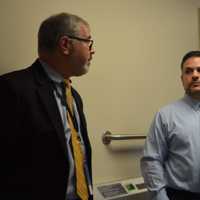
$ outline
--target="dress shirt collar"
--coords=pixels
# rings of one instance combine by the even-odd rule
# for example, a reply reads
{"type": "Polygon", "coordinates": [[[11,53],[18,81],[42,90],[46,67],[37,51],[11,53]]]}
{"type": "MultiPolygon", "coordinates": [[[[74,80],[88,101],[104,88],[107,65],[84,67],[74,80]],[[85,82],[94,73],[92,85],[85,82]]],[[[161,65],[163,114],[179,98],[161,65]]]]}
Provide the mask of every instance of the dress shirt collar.
{"type": "Polygon", "coordinates": [[[184,98],[189,105],[195,109],[193,110],[197,110],[195,111],[200,110],[200,101],[196,99],[195,99],[190,96],[186,94],[185,94],[184,98]]]}
{"type": "Polygon", "coordinates": [[[60,83],[64,81],[64,78],[51,67],[46,63],[43,61],[39,59],[40,62],[45,71],[51,80],[57,83],[60,83]]]}

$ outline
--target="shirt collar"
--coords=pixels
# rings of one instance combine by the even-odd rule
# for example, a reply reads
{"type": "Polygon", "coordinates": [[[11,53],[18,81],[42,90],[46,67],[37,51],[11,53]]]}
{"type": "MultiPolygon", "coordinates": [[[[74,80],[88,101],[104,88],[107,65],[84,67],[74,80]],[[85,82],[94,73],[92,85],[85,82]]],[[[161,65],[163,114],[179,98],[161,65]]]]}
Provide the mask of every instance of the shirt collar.
{"type": "Polygon", "coordinates": [[[186,94],[185,94],[184,98],[188,103],[188,104],[194,108],[194,110],[199,110],[200,108],[200,101],[196,99],[195,99],[190,96],[186,94]]]}
{"type": "Polygon", "coordinates": [[[60,83],[64,81],[64,78],[51,67],[46,63],[44,61],[40,60],[39,60],[42,66],[47,74],[51,80],[57,83],[60,83]]]}

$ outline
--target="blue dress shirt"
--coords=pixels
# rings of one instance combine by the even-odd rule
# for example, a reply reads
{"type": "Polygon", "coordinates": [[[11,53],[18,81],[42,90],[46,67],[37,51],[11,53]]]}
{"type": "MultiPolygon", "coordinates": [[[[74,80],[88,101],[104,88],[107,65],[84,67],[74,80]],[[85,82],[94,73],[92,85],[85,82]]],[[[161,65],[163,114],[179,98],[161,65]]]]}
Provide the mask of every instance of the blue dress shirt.
{"type": "Polygon", "coordinates": [[[186,95],[183,98],[171,104],[164,107],[156,114],[149,131],[144,148],[144,154],[141,160],[141,171],[148,189],[151,193],[153,200],[168,200],[165,188],[170,187],[179,190],[184,190],[192,192],[200,192],[200,101],[195,100],[186,95]]]}

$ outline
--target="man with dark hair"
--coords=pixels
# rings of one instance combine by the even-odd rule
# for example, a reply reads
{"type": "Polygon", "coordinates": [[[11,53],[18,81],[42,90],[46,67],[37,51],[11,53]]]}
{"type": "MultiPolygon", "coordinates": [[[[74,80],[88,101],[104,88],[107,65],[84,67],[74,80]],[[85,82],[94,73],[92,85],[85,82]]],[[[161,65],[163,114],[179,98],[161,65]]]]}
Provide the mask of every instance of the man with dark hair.
{"type": "Polygon", "coordinates": [[[200,51],[191,51],[184,56],[181,63],[181,79],[185,92],[185,96],[181,99],[164,107],[156,114],[149,131],[144,148],[144,154],[141,160],[141,171],[148,189],[149,190],[153,200],[200,200],[200,121],[200,51]]]}
{"type": "Polygon", "coordinates": [[[75,89],[71,87],[71,77],[76,76],[80,76],[88,72],[91,60],[94,53],[93,44],[91,37],[89,24],[83,19],[75,15],[67,13],[59,13],[48,18],[41,23],[38,34],[38,52],[39,58],[28,68],[6,74],[0,76],[0,89],[1,93],[0,104],[1,115],[0,150],[0,199],[5,200],[12,200],[16,199],[23,200],[93,200],[92,189],[91,148],[88,136],[82,101],[80,96],[75,89]]]}

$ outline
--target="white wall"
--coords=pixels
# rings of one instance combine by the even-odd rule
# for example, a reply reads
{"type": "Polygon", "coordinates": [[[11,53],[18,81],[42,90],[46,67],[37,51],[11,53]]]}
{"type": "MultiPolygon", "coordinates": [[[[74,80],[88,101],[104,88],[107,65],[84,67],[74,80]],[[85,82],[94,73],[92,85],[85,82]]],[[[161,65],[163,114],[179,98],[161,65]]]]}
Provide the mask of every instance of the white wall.
{"type": "Polygon", "coordinates": [[[0,73],[2,73],[27,66],[33,62],[37,55],[37,32],[40,21],[52,14],[63,11],[70,12],[80,15],[91,23],[92,32],[95,42],[96,55],[94,57],[89,74],[82,77],[73,79],[75,85],[78,89],[84,99],[85,111],[87,115],[89,132],[93,149],[93,171],[95,183],[130,177],[136,177],[140,176],[139,161],[142,149],[143,141],[128,141],[114,142],[108,147],[104,146],[101,141],[101,137],[105,130],[109,130],[114,133],[135,134],[146,134],[154,113],[162,106],[182,96],[183,92],[179,77],[180,73],[179,65],[182,57],[187,51],[198,48],[199,41],[198,26],[198,1],[194,0],[93,0],[36,0],[32,1],[28,0],[1,0],[0,5],[0,22],[1,26],[0,33],[0,73]]]}

